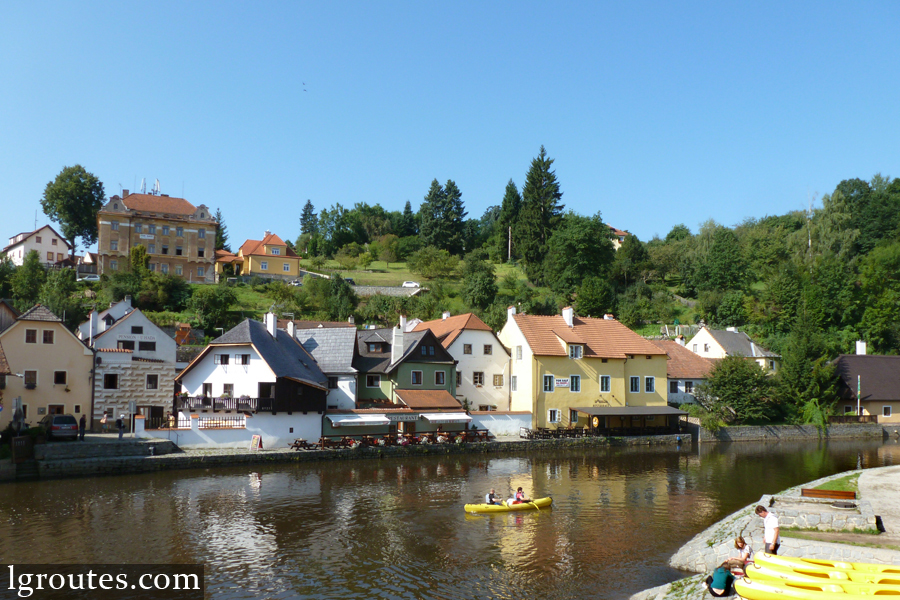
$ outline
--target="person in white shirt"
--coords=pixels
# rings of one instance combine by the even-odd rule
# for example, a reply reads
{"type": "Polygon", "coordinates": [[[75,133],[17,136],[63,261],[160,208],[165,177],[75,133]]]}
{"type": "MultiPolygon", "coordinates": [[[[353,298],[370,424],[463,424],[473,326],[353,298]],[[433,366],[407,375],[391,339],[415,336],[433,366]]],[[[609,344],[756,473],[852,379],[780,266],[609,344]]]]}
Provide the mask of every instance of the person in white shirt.
{"type": "Polygon", "coordinates": [[[780,544],[779,525],[777,516],[759,504],[755,509],[755,513],[763,519],[764,529],[764,551],[769,554],[776,555],[780,544]]]}

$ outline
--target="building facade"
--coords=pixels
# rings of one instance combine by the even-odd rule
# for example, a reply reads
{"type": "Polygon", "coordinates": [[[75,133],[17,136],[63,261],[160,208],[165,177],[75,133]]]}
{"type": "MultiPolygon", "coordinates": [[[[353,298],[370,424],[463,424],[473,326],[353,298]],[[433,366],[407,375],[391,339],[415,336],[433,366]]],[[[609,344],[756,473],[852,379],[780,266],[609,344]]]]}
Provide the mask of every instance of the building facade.
{"type": "Polygon", "coordinates": [[[780,360],[780,356],[761,347],[745,333],[740,331],[735,327],[729,327],[724,330],[714,330],[703,326],[698,332],[686,345],[689,350],[702,357],[712,359],[720,359],[729,356],[740,356],[757,363],[766,372],[772,374],[777,372],[780,360]]]}
{"type": "Polygon", "coordinates": [[[42,263],[49,266],[65,261],[69,256],[73,248],[64,238],[48,224],[34,231],[20,233],[10,238],[8,246],[1,251],[17,266],[22,266],[25,257],[31,249],[37,251],[42,263]]]}
{"type": "Polygon", "coordinates": [[[217,276],[222,277],[226,265],[231,265],[235,276],[256,276],[280,279],[297,279],[300,274],[300,257],[278,236],[266,230],[262,240],[246,240],[236,255],[221,251],[217,253],[215,265],[217,276]]]}
{"type": "Polygon", "coordinates": [[[178,276],[192,282],[214,282],[215,244],[218,223],[205,205],[196,207],[184,199],[152,194],[130,194],[128,190],[123,190],[122,198],[115,194],[98,212],[99,239],[97,257],[99,274],[108,274],[130,270],[130,251],[139,244],[147,249],[150,270],[178,276]]]}

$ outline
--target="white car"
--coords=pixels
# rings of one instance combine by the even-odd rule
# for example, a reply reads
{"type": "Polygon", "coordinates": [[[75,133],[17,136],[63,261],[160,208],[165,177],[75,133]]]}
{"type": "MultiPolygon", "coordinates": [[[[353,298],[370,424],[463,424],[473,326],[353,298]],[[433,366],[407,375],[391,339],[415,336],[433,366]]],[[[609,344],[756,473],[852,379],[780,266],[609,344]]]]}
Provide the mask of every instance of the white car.
{"type": "Polygon", "coordinates": [[[403,282],[401,287],[408,288],[419,288],[420,284],[414,281],[406,281],[404,282],[403,282]]]}
{"type": "Polygon", "coordinates": [[[77,278],[77,282],[100,282],[100,276],[95,274],[90,274],[83,277],[77,278]]]}

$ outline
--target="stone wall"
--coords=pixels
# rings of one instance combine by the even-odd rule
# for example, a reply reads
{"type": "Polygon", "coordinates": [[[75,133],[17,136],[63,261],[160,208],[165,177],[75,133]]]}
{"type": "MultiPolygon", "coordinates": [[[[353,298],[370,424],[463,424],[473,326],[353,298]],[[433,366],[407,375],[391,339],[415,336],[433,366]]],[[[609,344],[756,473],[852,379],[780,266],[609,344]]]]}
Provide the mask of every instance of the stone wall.
{"type": "Polygon", "coordinates": [[[684,427],[701,442],[774,441],[792,439],[817,439],[821,437],[832,438],[884,438],[884,427],[879,424],[838,424],[830,425],[822,435],[816,427],[811,425],[782,425],[725,427],[714,433],[689,421],[684,427]]]}
{"type": "Polygon", "coordinates": [[[35,459],[39,461],[53,461],[92,458],[132,457],[155,456],[175,453],[180,450],[172,441],[164,440],[141,441],[130,439],[124,439],[121,441],[94,443],[73,442],[45,444],[39,444],[34,446],[35,459]]]}

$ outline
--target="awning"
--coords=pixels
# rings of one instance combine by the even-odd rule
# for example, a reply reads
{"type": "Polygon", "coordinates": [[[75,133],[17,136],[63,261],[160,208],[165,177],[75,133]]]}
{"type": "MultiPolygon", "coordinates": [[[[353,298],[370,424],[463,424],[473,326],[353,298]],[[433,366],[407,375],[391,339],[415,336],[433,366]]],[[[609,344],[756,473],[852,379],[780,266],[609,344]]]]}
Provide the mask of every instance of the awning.
{"type": "Polygon", "coordinates": [[[389,425],[390,421],[384,414],[351,414],[349,415],[328,415],[327,417],[335,427],[342,426],[368,426],[389,425]]]}
{"type": "Polygon", "coordinates": [[[594,416],[657,416],[661,415],[666,416],[687,415],[688,413],[679,409],[665,405],[657,406],[633,406],[611,407],[579,407],[574,409],[579,412],[594,416]]]}
{"type": "Polygon", "coordinates": [[[442,423],[446,424],[457,423],[467,423],[472,420],[471,416],[464,413],[425,413],[420,416],[432,423],[442,423]]]}

